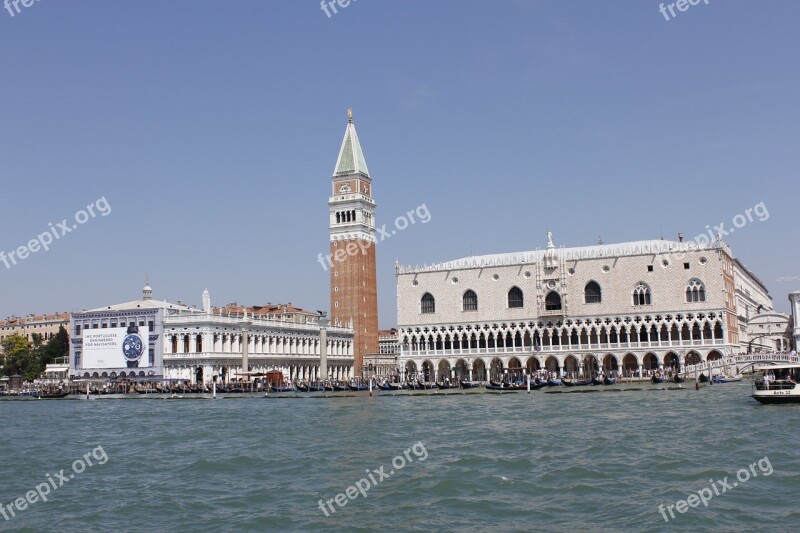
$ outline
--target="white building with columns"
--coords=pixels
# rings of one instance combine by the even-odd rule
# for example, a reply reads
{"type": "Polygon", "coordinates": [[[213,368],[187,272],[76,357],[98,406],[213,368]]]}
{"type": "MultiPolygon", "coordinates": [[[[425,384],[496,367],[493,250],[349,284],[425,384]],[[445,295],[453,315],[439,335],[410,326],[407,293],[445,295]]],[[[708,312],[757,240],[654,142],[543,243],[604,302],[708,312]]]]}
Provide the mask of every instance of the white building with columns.
{"type": "MultiPolygon", "coordinates": [[[[253,308],[243,307],[241,313],[212,309],[207,290],[203,296],[203,310],[179,309],[167,311],[164,322],[164,343],[163,350],[165,377],[191,380],[193,382],[209,382],[213,380],[225,383],[243,379],[243,372],[263,373],[280,371],[286,380],[313,380],[322,378],[319,374],[321,328],[318,317],[302,313],[302,321],[284,314],[275,316],[254,314],[253,308]]],[[[335,379],[348,379],[354,376],[353,328],[327,325],[327,357],[328,377],[335,379]]]]}
{"type": "Polygon", "coordinates": [[[727,351],[742,352],[736,290],[744,287],[752,301],[767,305],[771,300],[764,286],[746,269],[737,264],[730,247],[720,240],[705,249],[688,242],[656,240],[557,249],[549,231],[547,248],[534,251],[470,257],[423,267],[396,267],[400,353],[399,364],[404,375],[423,374],[427,380],[499,378],[503,374],[531,373],[543,369],[563,374],[588,375],[601,370],[637,375],[661,367],[681,368],[687,364],[721,357],[727,351]]]}
{"type": "MultiPolygon", "coordinates": [[[[203,292],[203,309],[154,300],[148,285],[143,291],[142,299],[72,314],[70,330],[70,376],[81,378],[167,378],[184,379],[194,383],[229,382],[247,379],[245,373],[281,372],[286,380],[299,379],[315,379],[319,377],[321,327],[318,317],[293,307],[292,313],[274,311],[273,306],[251,308],[241,307],[239,312],[232,311],[230,306],[214,310],[208,290],[203,292]],[[133,366],[119,354],[116,345],[131,326],[135,326],[145,345],[143,352],[133,366]],[[107,342],[108,347],[90,356],[86,349],[107,342]]],[[[336,323],[326,327],[328,378],[345,379],[353,377],[353,329],[336,323]]]]}

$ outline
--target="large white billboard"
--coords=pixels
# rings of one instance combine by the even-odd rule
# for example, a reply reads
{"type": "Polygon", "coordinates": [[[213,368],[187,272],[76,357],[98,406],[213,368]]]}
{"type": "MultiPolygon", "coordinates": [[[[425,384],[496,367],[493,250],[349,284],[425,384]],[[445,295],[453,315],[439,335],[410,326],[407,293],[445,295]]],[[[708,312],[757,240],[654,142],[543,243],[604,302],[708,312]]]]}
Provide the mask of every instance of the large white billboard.
{"type": "Polygon", "coordinates": [[[94,329],[84,330],[82,348],[82,368],[103,369],[136,368],[145,368],[150,366],[147,326],[140,326],[140,332],[129,332],[126,327],[116,328],[94,329]]]}

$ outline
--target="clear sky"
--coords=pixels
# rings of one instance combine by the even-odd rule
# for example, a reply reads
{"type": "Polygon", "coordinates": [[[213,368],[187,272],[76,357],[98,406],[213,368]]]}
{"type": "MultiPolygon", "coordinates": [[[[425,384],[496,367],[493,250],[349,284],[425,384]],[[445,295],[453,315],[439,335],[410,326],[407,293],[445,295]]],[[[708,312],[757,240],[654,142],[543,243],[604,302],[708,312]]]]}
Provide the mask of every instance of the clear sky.
{"type": "Polygon", "coordinates": [[[576,246],[675,236],[682,230],[690,239],[762,202],[770,217],[749,223],[726,238],[736,255],[769,285],[777,309],[788,311],[787,293],[800,287],[800,258],[797,229],[800,121],[800,1],[709,0],[666,19],[656,1],[358,0],[328,18],[317,0],[39,1],[13,15],[0,9],[0,175],[3,187],[1,251],[10,252],[67,218],[70,227],[78,210],[104,197],[112,212],[92,218],[9,269],[0,263],[0,315],[77,310],[137,299],[148,274],[155,298],[201,304],[201,292],[208,287],[214,304],[285,302],[314,310],[329,308],[329,276],[317,261],[317,253],[327,253],[330,181],[351,106],[373,181],[378,223],[393,227],[395,218],[424,204],[432,217],[427,224],[414,224],[378,245],[380,326],[396,325],[394,263],[425,264],[477,254],[523,251],[545,246],[549,228],[557,245],[576,246]]]}

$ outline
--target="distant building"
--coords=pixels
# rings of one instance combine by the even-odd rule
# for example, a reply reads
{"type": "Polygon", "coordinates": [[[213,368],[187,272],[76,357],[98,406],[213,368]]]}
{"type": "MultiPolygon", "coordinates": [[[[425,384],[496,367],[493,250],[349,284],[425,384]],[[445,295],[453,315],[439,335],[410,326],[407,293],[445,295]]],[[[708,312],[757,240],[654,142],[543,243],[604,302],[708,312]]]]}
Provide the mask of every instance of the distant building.
{"type": "Polygon", "coordinates": [[[70,320],[70,314],[65,312],[48,315],[28,315],[24,317],[9,317],[4,321],[0,322],[0,340],[3,340],[12,335],[18,334],[32,341],[32,335],[37,334],[41,335],[45,341],[49,340],[55,337],[58,332],[60,327],[69,328],[70,320]]]}
{"type": "MultiPolygon", "coordinates": [[[[203,309],[178,309],[169,311],[165,317],[164,328],[165,335],[163,348],[166,377],[186,379],[196,382],[231,382],[245,379],[244,372],[264,373],[278,371],[288,380],[313,380],[319,378],[320,350],[320,332],[319,315],[288,304],[244,307],[234,303],[218,309],[211,308],[210,297],[207,291],[203,295],[203,309]]],[[[335,379],[346,379],[354,376],[353,330],[348,327],[327,326],[327,356],[328,374],[335,379]]]]}
{"type": "MultiPolygon", "coordinates": [[[[85,378],[180,378],[196,383],[225,382],[246,380],[249,373],[283,372],[285,379],[313,379],[318,377],[320,327],[317,314],[287,304],[245,307],[233,304],[214,310],[208,291],[203,292],[203,309],[153,300],[151,287],[143,289],[143,299],[72,314],[69,376],[85,378]]],[[[353,330],[346,327],[327,327],[328,369],[333,378],[345,379],[353,376],[353,330]]]]}
{"type": "Polygon", "coordinates": [[[772,301],[764,285],[737,260],[726,243],[719,241],[702,250],[692,243],[658,240],[557,249],[550,233],[544,250],[470,257],[423,267],[396,267],[401,368],[405,374],[424,374],[428,379],[497,377],[506,373],[532,372],[541,369],[562,373],[591,374],[601,369],[629,374],[664,367],[682,368],[686,364],[720,358],[725,353],[747,350],[747,308],[760,306],[763,312],[772,312],[772,301]]]}
{"type": "Polygon", "coordinates": [[[329,208],[329,222],[330,254],[326,261],[320,261],[324,268],[330,268],[331,311],[331,325],[342,325],[352,323],[354,332],[354,368],[357,375],[363,372],[365,354],[375,354],[379,352],[377,283],[375,245],[375,202],[373,196],[372,182],[352,118],[352,112],[348,111],[348,123],[332,179],[332,192],[328,202],[329,208]]]}
{"type": "Polygon", "coordinates": [[[800,351],[800,290],[789,294],[789,298],[791,305],[792,318],[794,350],[800,351]]]}
{"type": "Polygon", "coordinates": [[[106,378],[110,377],[129,378],[160,377],[164,375],[163,349],[164,321],[168,310],[190,310],[186,306],[153,300],[150,285],[144,287],[141,299],[80,312],[73,312],[69,331],[70,337],[69,371],[70,377],[93,378],[106,378]]]}
{"type": "Polygon", "coordinates": [[[398,330],[394,328],[387,330],[379,330],[379,353],[366,354],[364,357],[364,377],[397,375],[399,372],[398,362],[399,352],[398,330]]]}
{"type": "Polygon", "coordinates": [[[759,352],[788,351],[792,350],[793,342],[792,321],[790,315],[774,312],[764,312],[751,316],[747,324],[747,332],[746,339],[748,339],[747,350],[753,352],[759,352]]]}

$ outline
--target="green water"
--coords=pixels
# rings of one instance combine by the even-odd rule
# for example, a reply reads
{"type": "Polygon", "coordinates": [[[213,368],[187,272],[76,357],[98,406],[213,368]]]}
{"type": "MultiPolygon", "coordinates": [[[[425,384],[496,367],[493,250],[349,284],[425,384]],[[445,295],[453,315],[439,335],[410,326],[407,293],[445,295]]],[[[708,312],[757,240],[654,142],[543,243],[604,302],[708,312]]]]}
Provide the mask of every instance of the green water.
{"type": "Polygon", "coordinates": [[[761,406],[751,399],[749,382],[691,390],[657,390],[646,384],[641,391],[566,394],[522,393],[491,395],[279,399],[250,398],[190,401],[136,398],[128,400],[0,401],[0,503],[7,505],[60,471],[74,477],[25,509],[7,520],[0,516],[0,531],[125,531],[198,529],[210,531],[370,531],[389,530],[531,531],[637,531],[689,529],[699,531],[800,531],[800,455],[799,406],[761,406]],[[721,493],[680,514],[675,502],[712,485],[721,493]],[[92,464],[76,475],[72,463],[88,453],[92,464]],[[746,481],[737,483],[737,471],[755,463],[746,481]],[[718,483],[726,477],[739,485],[722,493],[718,483]],[[347,488],[361,481],[369,483],[364,494],[347,488]],[[672,504],[675,519],[658,511],[672,504]]]}

